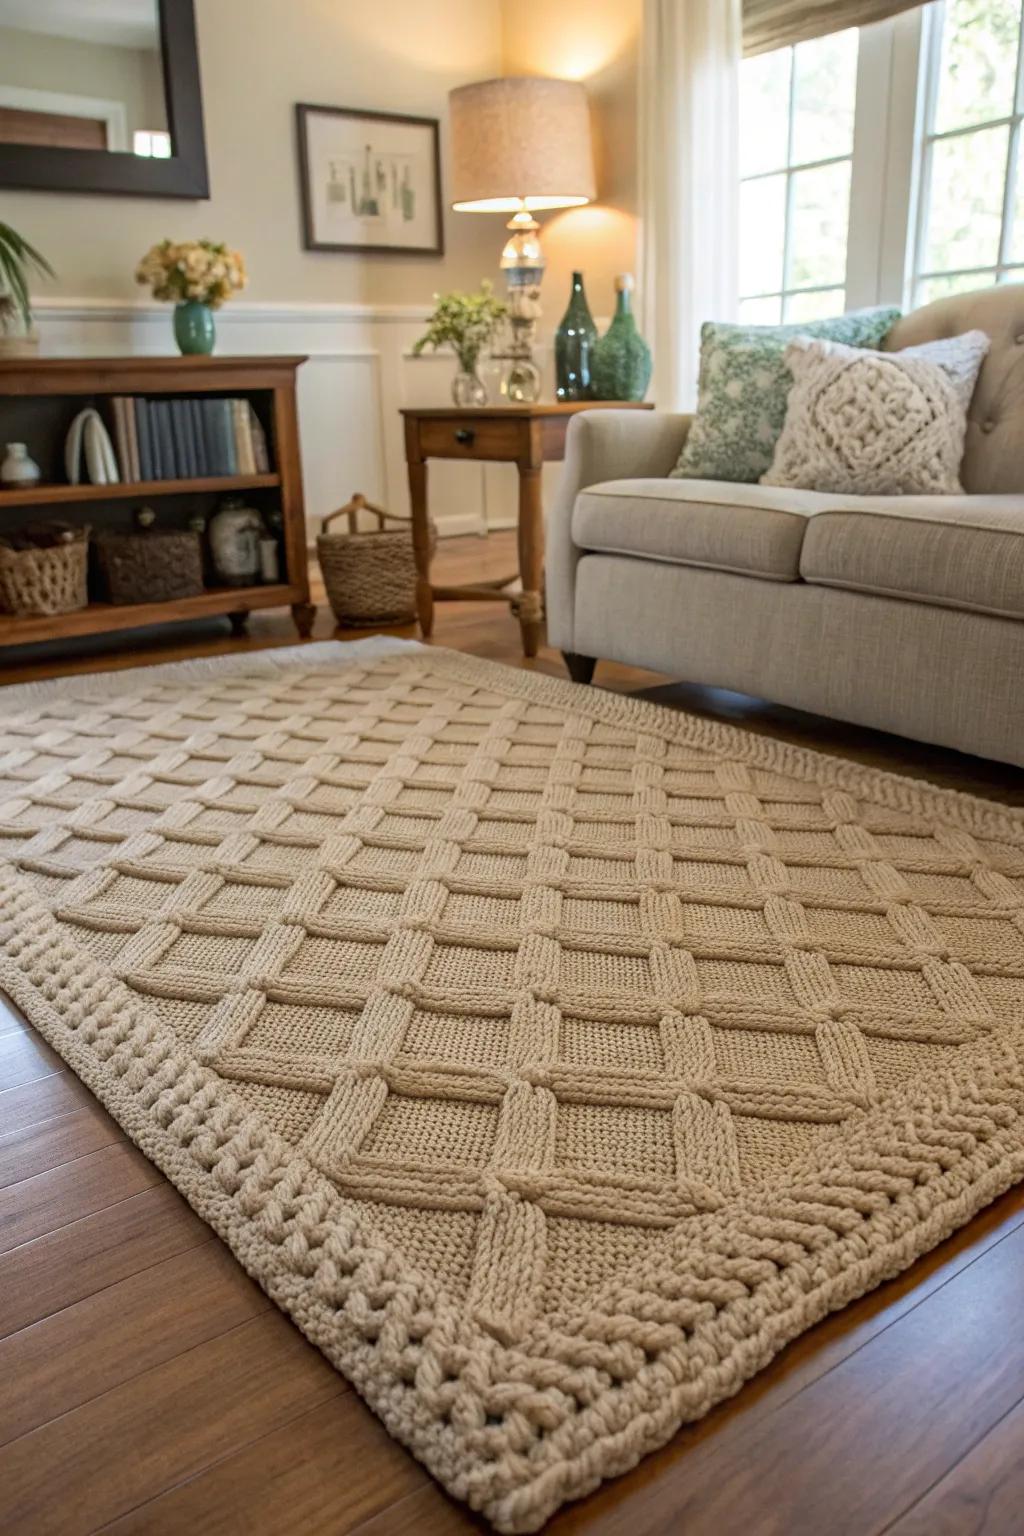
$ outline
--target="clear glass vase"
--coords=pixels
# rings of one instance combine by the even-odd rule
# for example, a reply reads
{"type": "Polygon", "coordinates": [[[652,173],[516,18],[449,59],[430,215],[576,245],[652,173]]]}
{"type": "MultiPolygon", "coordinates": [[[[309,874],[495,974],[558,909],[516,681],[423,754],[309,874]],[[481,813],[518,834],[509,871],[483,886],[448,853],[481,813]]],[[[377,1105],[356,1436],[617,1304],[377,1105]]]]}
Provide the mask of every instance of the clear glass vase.
{"type": "Polygon", "coordinates": [[[486,406],[488,399],[487,389],[477,371],[478,355],[468,356],[464,355],[459,357],[459,369],[452,382],[452,398],[457,407],[477,407],[486,406]]]}

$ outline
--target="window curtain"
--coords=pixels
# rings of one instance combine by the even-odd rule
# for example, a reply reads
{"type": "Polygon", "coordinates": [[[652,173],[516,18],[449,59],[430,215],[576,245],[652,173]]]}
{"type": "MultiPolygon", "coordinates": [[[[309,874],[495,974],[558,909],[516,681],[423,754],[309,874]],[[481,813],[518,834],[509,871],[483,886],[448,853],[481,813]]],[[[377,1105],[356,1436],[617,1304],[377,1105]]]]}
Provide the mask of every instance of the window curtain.
{"type": "Polygon", "coordinates": [[[653,397],[661,409],[692,409],[696,401],[700,324],[706,319],[735,319],[738,282],[738,76],[741,51],[741,0],[644,0],[639,103],[639,159],[643,324],[654,355],[653,397]]]}
{"type": "Polygon", "coordinates": [[[922,0],[742,0],[743,53],[750,56],[831,33],[884,20],[920,4],[922,0]]]}

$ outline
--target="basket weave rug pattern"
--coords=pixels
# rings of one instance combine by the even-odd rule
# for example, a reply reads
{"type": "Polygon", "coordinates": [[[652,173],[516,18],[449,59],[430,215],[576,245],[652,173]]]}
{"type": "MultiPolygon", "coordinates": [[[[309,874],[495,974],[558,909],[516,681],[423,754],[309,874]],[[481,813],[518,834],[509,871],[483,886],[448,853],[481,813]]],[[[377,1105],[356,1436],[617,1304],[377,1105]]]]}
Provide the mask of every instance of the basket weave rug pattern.
{"type": "Polygon", "coordinates": [[[334,648],[272,669],[245,656],[205,677],[125,673],[105,695],[68,682],[55,695],[0,708],[0,984],[302,1328],[444,1484],[506,1531],[536,1530],[559,1504],[624,1469],[736,1388],[809,1324],[913,1261],[1024,1173],[1024,819],[1017,813],[636,702],[444,652],[413,649],[360,661],[334,648]]]}

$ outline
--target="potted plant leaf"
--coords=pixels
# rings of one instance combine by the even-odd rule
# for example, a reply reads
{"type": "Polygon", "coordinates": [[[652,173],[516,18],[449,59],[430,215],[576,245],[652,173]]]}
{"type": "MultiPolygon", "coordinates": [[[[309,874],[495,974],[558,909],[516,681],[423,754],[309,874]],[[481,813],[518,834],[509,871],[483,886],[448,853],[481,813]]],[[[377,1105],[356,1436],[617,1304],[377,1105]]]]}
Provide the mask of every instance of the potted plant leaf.
{"type": "Polygon", "coordinates": [[[46,258],[9,225],[0,222],[0,356],[20,356],[34,353],[38,347],[38,338],[32,328],[32,312],[28,283],[31,274],[53,277],[54,273],[46,258]]]}
{"type": "Polygon", "coordinates": [[[459,371],[452,383],[453,401],[458,406],[481,406],[487,403],[486,389],[477,372],[480,353],[496,333],[508,313],[508,305],[494,296],[491,282],[485,279],[476,293],[453,292],[435,296],[435,308],[430,317],[427,331],[412,347],[413,355],[419,355],[427,346],[434,350],[447,345],[455,352],[459,363],[459,371]]]}

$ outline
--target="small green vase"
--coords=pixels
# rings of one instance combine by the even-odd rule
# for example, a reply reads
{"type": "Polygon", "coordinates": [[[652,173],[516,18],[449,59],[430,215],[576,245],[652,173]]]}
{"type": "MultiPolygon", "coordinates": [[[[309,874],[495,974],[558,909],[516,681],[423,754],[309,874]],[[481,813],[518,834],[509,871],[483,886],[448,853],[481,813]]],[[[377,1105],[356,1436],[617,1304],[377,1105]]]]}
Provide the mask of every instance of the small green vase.
{"type": "Polygon", "coordinates": [[[212,353],[215,342],[215,326],[213,313],[209,305],[197,300],[191,300],[175,306],[173,323],[175,339],[181,353],[187,355],[212,353]]]}
{"type": "Polygon", "coordinates": [[[597,339],[597,330],[584,294],[582,272],[573,272],[569,305],[555,335],[556,398],[561,402],[581,401],[592,397],[590,365],[592,349],[597,339]]]}
{"type": "Polygon", "coordinates": [[[644,397],[651,378],[652,362],[650,349],[639,333],[631,310],[632,276],[625,274],[616,278],[617,305],[615,315],[605,335],[596,342],[591,357],[591,381],[594,398],[604,400],[641,401],[644,397]]]}

